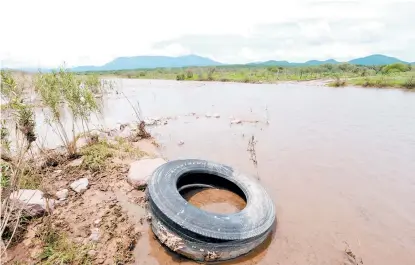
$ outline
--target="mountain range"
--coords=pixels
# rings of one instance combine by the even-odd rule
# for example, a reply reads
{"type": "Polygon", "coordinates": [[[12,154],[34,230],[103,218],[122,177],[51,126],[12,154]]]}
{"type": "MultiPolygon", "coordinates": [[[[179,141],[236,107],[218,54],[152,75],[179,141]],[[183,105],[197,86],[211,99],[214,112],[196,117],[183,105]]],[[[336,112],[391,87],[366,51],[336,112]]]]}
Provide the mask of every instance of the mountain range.
{"type": "MultiPolygon", "coordinates": [[[[86,66],[78,66],[70,69],[75,72],[100,71],[109,71],[122,70],[143,69],[166,68],[201,66],[212,66],[231,65],[221,63],[208,58],[195,55],[187,55],[185,56],[174,57],[164,56],[145,56],[123,57],[119,57],[101,66],[96,66],[92,65],[86,66]]],[[[358,58],[345,62],[341,62],[331,59],[322,61],[316,60],[311,60],[303,63],[299,63],[284,61],[278,61],[272,60],[260,62],[247,63],[246,66],[280,66],[284,67],[297,66],[315,66],[325,64],[333,64],[346,63],[369,66],[374,65],[382,65],[396,63],[415,64],[415,62],[409,63],[396,58],[378,54],[374,54],[366,57],[358,58]]],[[[51,69],[46,69],[26,68],[14,68],[14,70],[18,70],[30,72],[35,72],[39,70],[46,72],[53,70],[51,69]]]]}

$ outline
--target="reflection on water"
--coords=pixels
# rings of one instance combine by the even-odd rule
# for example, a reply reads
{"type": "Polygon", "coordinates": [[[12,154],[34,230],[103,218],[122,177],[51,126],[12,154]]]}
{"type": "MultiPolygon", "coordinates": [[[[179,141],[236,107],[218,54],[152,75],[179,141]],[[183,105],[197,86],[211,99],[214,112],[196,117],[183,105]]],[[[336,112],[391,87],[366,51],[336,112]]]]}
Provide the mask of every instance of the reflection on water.
{"type": "MultiPolygon", "coordinates": [[[[363,259],[365,264],[415,264],[415,94],[399,90],[354,88],[350,87],[338,89],[298,84],[266,85],[137,80],[118,80],[125,94],[134,105],[139,100],[144,116],[176,116],[167,125],[151,128],[152,132],[163,146],[162,153],[170,159],[183,158],[199,158],[212,160],[231,165],[247,173],[256,173],[247,153],[248,137],[252,135],[258,140],[257,147],[258,172],[261,182],[275,201],[279,223],[273,241],[261,254],[234,264],[312,264],[321,265],[345,264],[344,242],[348,243],[355,254],[363,259]],[[262,122],[230,125],[230,116],[243,120],[270,120],[268,125],[262,122]],[[204,113],[220,113],[220,118],[205,118],[204,113]],[[191,112],[202,115],[185,116],[191,112]],[[183,140],[183,145],[176,144],[183,140]]],[[[120,122],[134,121],[134,111],[121,94],[113,93],[103,99],[104,108],[101,116],[93,117],[91,126],[111,127],[120,122]]],[[[187,264],[192,262],[173,258],[150,236],[139,244],[141,251],[136,264],[187,264]]],[[[47,139],[51,146],[58,139],[49,132],[47,139]]],[[[40,122],[36,125],[43,134],[47,127],[40,122]]]]}

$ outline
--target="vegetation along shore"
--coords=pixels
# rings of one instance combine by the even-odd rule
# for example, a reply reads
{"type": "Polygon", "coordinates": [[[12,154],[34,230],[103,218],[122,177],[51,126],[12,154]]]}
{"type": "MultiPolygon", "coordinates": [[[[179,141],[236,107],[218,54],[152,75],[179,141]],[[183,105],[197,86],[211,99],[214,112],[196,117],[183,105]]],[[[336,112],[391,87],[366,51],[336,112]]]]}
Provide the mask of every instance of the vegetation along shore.
{"type": "Polygon", "coordinates": [[[367,87],[394,87],[410,89],[415,88],[415,67],[409,64],[399,63],[384,65],[366,66],[343,63],[341,64],[325,64],[314,66],[281,66],[245,65],[198,67],[165,68],[127,70],[88,72],[78,72],[81,74],[97,74],[103,76],[112,76],[124,78],[147,79],[162,79],[184,81],[205,81],[228,82],[257,83],[274,83],[286,81],[295,81],[328,80],[328,85],[337,87],[351,85],[367,87]]]}

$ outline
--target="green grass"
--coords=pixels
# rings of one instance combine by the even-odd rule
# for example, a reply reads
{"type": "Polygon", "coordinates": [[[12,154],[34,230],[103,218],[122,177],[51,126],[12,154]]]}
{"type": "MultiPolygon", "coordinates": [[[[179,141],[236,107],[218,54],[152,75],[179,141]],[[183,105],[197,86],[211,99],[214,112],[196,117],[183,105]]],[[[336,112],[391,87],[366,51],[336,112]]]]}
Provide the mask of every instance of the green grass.
{"type": "Polygon", "coordinates": [[[97,171],[102,170],[105,166],[106,160],[109,158],[113,157],[115,153],[114,148],[108,142],[104,141],[99,141],[99,142],[89,145],[81,149],[81,155],[83,155],[83,160],[82,164],[84,167],[93,171],[97,171]]]}
{"type": "Polygon", "coordinates": [[[81,264],[83,265],[92,264],[91,258],[88,256],[88,252],[92,247],[89,245],[83,245],[77,244],[69,240],[67,236],[64,232],[59,231],[50,224],[50,221],[46,221],[46,223],[38,230],[37,235],[43,245],[42,251],[38,257],[40,260],[39,264],[47,265],[66,264],[81,264]]]}
{"type": "Polygon", "coordinates": [[[104,170],[108,159],[114,157],[118,157],[122,159],[129,158],[138,159],[148,154],[144,152],[138,148],[133,146],[131,142],[126,139],[119,137],[116,138],[116,143],[112,144],[105,141],[100,141],[86,146],[81,149],[80,153],[83,157],[82,166],[87,169],[94,171],[99,171],[104,170]]]}
{"type": "Polygon", "coordinates": [[[359,86],[368,87],[376,87],[380,88],[387,87],[395,87],[400,88],[415,89],[415,74],[409,75],[411,74],[399,74],[397,75],[381,75],[364,77],[352,79],[349,80],[350,84],[359,86]]]}

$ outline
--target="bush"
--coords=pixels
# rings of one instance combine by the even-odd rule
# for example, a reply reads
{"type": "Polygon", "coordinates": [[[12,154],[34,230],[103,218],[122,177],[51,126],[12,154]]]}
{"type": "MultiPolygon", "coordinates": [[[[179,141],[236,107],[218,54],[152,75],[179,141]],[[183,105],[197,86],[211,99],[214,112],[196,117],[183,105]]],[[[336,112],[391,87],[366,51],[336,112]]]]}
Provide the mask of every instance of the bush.
{"type": "Polygon", "coordinates": [[[411,70],[409,66],[407,64],[399,63],[395,63],[393,64],[387,65],[381,68],[382,73],[389,74],[393,73],[406,72],[411,70]]]}
{"type": "Polygon", "coordinates": [[[403,86],[408,89],[414,89],[415,87],[415,76],[411,76],[404,82],[403,86]]]}
{"type": "Polygon", "coordinates": [[[185,80],[185,76],[182,72],[181,74],[177,74],[176,76],[176,80],[178,81],[185,80]]]}
{"type": "Polygon", "coordinates": [[[94,92],[98,92],[102,91],[101,82],[97,76],[91,75],[85,80],[62,67],[59,71],[55,71],[51,73],[39,73],[36,78],[36,87],[46,108],[50,110],[50,114],[46,120],[59,136],[68,152],[69,156],[76,155],[76,144],[75,127],[76,121],[80,121],[85,131],[85,127],[88,128],[88,123],[91,114],[97,112],[99,109],[95,99],[94,92]],[[69,136],[69,132],[65,127],[60,112],[61,102],[65,102],[70,110],[72,119],[72,140],[69,136]]]}
{"type": "Polygon", "coordinates": [[[193,72],[190,70],[189,69],[186,73],[186,74],[187,79],[192,79],[193,77],[193,72]]]}
{"type": "Polygon", "coordinates": [[[346,80],[339,78],[341,77],[336,77],[336,80],[330,83],[329,86],[336,87],[342,87],[346,85],[346,80]]]}

